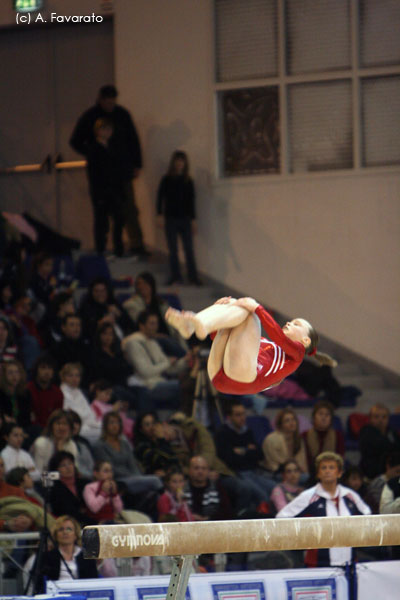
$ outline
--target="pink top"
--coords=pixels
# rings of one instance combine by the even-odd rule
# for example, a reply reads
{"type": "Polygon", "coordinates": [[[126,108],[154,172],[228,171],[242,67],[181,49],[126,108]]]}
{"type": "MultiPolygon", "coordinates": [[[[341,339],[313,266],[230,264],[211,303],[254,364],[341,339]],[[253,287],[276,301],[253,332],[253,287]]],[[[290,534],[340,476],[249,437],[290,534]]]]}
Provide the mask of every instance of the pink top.
{"type": "Polygon", "coordinates": [[[119,494],[111,495],[104,492],[101,488],[102,481],[95,481],[86,485],[83,492],[83,496],[86,504],[90,511],[95,514],[100,512],[107,504],[111,503],[113,509],[116,514],[123,510],[123,503],[119,494]]]}
{"type": "Polygon", "coordinates": [[[157,508],[159,516],[167,514],[172,514],[177,516],[178,520],[182,522],[193,521],[194,519],[192,514],[186,502],[184,501],[179,503],[175,497],[168,491],[165,491],[159,498],[157,504],[157,508]]]}
{"type": "Polygon", "coordinates": [[[274,487],[272,491],[270,496],[270,500],[274,505],[277,512],[278,512],[287,505],[290,499],[294,499],[304,489],[298,486],[293,486],[287,483],[280,483],[274,487]]]}
{"type": "MultiPolygon", "coordinates": [[[[96,417],[97,421],[102,422],[104,415],[112,411],[113,411],[113,407],[106,403],[98,400],[94,400],[90,405],[96,417]]],[[[134,420],[126,416],[125,412],[119,411],[118,412],[122,420],[123,428],[123,432],[126,437],[131,441],[133,440],[133,430],[134,420]]]]}

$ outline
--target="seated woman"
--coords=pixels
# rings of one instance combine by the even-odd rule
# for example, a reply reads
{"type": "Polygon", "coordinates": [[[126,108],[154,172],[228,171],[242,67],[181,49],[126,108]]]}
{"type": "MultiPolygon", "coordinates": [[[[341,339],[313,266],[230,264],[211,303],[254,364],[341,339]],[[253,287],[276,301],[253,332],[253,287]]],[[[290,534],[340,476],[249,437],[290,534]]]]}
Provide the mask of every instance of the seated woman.
{"type": "Polygon", "coordinates": [[[89,481],[80,477],[75,466],[75,458],[70,452],[61,451],[54,454],[49,463],[49,471],[58,471],[59,475],[59,479],[55,481],[50,489],[49,500],[52,513],[56,517],[65,514],[67,510],[81,525],[86,525],[95,524],[96,521],[90,517],[83,497],[83,490],[89,481]]]}
{"type": "Polygon", "coordinates": [[[208,360],[208,374],[217,390],[227,394],[255,394],[278,384],[289,375],[294,372],[301,363],[306,353],[327,364],[337,364],[330,357],[316,351],[318,336],[311,324],[303,318],[297,318],[288,322],[281,328],[264,308],[253,298],[241,298],[237,300],[225,296],[211,306],[198,313],[168,308],[165,319],[180,332],[183,337],[188,338],[195,333],[200,340],[205,339],[208,334],[213,334],[213,341],[208,360]],[[262,325],[270,339],[261,337],[261,325],[262,325]]]}
{"type": "Polygon", "coordinates": [[[13,332],[11,324],[8,318],[4,315],[0,313],[0,363],[6,362],[17,358],[17,346],[15,345],[13,332]]]}
{"type": "Polygon", "coordinates": [[[137,508],[148,514],[151,505],[146,502],[146,499],[154,499],[159,493],[163,486],[161,481],[158,477],[151,475],[143,475],[135,458],[130,444],[122,434],[122,421],[120,415],[115,412],[110,412],[104,415],[101,439],[97,441],[93,447],[94,456],[97,461],[104,461],[109,462],[112,466],[116,481],[120,485],[125,488],[127,492],[124,496],[124,502],[128,508],[137,508]]]}
{"type": "Polygon", "coordinates": [[[136,421],[134,429],[134,440],[135,454],[142,466],[145,473],[151,474],[155,474],[160,477],[165,477],[170,468],[179,468],[179,461],[177,456],[166,437],[163,426],[159,421],[155,412],[150,411],[140,415],[136,421]]]}
{"type": "Polygon", "coordinates": [[[142,272],[135,278],[135,287],[136,293],[124,302],[123,306],[133,321],[136,323],[140,314],[145,310],[150,310],[151,313],[157,314],[159,323],[159,330],[157,336],[157,341],[167,356],[175,356],[179,359],[186,354],[188,347],[185,341],[174,327],[170,326],[164,317],[169,305],[163,298],[158,295],[156,287],[156,282],[152,274],[148,272],[142,272]]]}
{"type": "Polygon", "coordinates": [[[92,383],[91,388],[91,396],[92,400],[90,406],[98,423],[101,425],[104,415],[111,411],[118,412],[121,417],[123,425],[123,433],[131,443],[133,440],[133,432],[134,420],[127,416],[123,401],[113,398],[113,391],[111,383],[104,379],[100,379],[92,383]]]}
{"type": "Polygon", "coordinates": [[[9,422],[14,422],[24,429],[27,436],[24,442],[24,447],[28,448],[34,439],[38,436],[41,431],[40,426],[34,424],[32,417],[31,399],[30,394],[26,386],[26,373],[21,363],[16,360],[11,360],[3,364],[0,375],[0,408],[4,421],[9,422]]]}
{"type": "Polygon", "coordinates": [[[71,453],[75,459],[78,455],[78,450],[76,445],[72,438],[73,430],[71,419],[68,412],[60,409],[53,412],[50,416],[46,427],[41,436],[36,439],[30,451],[37,468],[40,472],[47,470],[49,462],[54,453],[63,450],[71,453]]]}
{"type": "Polygon", "coordinates": [[[264,463],[267,469],[276,473],[287,460],[294,459],[297,463],[302,474],[307,473],[307,465],[304,442],[300,435],[297,415],[292,408],[285,408],[278,412],[275,424],[276,430],[266,436],[263,442],[262,447],[264,455],[264,463]]]}
{"type": "Polygon", "coordinates": [[[312,413],[312,426],[307,432],[303,433],[303,437],[305,444],[308,466],[308,470],[311,475],[314,475],[314,467],[316,457],[323,452],[328,451],[337,453],[344,457],[344,439],[343,435],[340,431],[336,431],[332,426],[334,413],[334,409],[331,403],[325,400],[320,400],[314,405],[312,413]]]}
{"type": "Polygon", "coordinates": [[[51,531],[52,536],[57,546],[44,554],[42,565],[42,590],[44,593],[44,579],[52,581],[97,578],[98,574],[96,566],[96,560],[90,560],[84,559],[81,547],[81,527],[77,521],[69,515],[62,515],[56,521],[51,531]]]}
{"type": "Polygon", "coordinates": [[[133,330],[134,325],[131,319],[122,306],[119,305],[115,299],[109,283],[106,279],[100,277],[93,280],[89,286],[87,294],[82,300],[79,311],[84,325],[84,336],[89,339],[93,339],[98,326],[104,323],[108,323],[112,325],[118,338],[121,339],[133,330]]]}
{"type": "Polygon", "coordinates": [[[304,490],[299,484],[301,472],[295,460],[289,459],[282,465],[280,470],[282,474],[282,482],[276,485],[272,491],[270,496],[270,500],[274,507],[276,512],[278,512],[304,490]]]}
{"type": "Polygon", "coordinates": [[[81,435],[86,438],[90,443],[94,442],[100,437],[101,429],[101,424],[98,423],[87,399],[80,387],[82,376],[82,368],[80,363],[66,363],[62,368],[60,372],[61,385],[60,388],[64,397],[63,406],[64,410],[72,410],[79,414],[82,421],[81,435]]]}
{"type": "Polygon", "coordinates": [[[111,323],[107,323],[100,324],[96,332],[92,357],[92,380],[106,379],[113,385],[113,390],[121,400],[127,401],[130,407],[138,411],[145,410],[147,405],[148,395],[145,388],[141,385],[135,384],[134,372],[132,366],[128,363],[123,354],[121,349],[120,342],[111,323]]]}

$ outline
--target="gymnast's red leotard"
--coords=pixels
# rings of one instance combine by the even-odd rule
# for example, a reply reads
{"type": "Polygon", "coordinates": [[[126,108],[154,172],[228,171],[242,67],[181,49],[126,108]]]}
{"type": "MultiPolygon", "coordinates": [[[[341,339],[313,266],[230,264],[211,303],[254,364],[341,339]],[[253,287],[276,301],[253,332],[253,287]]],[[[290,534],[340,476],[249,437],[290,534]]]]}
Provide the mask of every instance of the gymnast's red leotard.
{"type": "Polygon", "coordinates": [[[260,304],[255,312],[270,339],[261,337],[257,363],[257,375],[255,380],[249,383],[237,382],[226,375],[222,366],[212,381],[215,388],[222,393],[243,395],[258,393],[280,382],[296,370],[303,360],[305,353],[305,347],[299,342],[295,342],[289,339],[272,317],[260,304]]]}

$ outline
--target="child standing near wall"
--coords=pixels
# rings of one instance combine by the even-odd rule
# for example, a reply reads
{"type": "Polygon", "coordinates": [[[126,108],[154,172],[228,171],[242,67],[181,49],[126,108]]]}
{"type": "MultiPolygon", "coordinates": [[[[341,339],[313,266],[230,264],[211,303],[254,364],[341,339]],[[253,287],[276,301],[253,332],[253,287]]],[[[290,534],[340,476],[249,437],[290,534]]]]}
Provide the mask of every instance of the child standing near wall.
{"type": "Polygon", "coordinates": [[[186,153],[182,151],[175,151],[172,155],[168,171],[161,181],[158,189],[157,210],[159,227],[164,227],[169,251],[170,276],[166,284],[183,283],[178,257],[178,236],[182,241],[186,263],[189,282],[194,285],[200,286],[194,254],[192,235],[196,233],[195,209],[195,190],[193,181],[189,174],[189,162],[186,153]]]}

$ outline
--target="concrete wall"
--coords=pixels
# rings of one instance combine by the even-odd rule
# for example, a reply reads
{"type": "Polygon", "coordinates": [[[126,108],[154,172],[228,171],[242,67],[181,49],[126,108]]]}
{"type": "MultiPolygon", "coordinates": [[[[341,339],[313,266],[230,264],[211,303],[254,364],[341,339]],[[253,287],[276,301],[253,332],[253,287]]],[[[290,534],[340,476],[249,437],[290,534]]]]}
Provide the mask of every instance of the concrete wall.
{"type": "Polygon", "coordinates": [[[197,189],[199,232],[196,244],[199,266],[207,274],[250,295],[287,314],[306,316],[325,335],[393,371],[400,373],[400,303],[399,171],[304,175],[300,176],[244,178],[240,180],[218,180],[216,176],[216,150],[213,57],[213,24],[211,0],[116,0],[115,7],[116,78],[121,94],[121,103],[132,111],[143,143],[145,168],[136,186],[147,242],[161,248],[165,247],[162,236],[155,226],[155,197],[158,182],[174,149],[183,148],[189,153],[197,189]]]}

